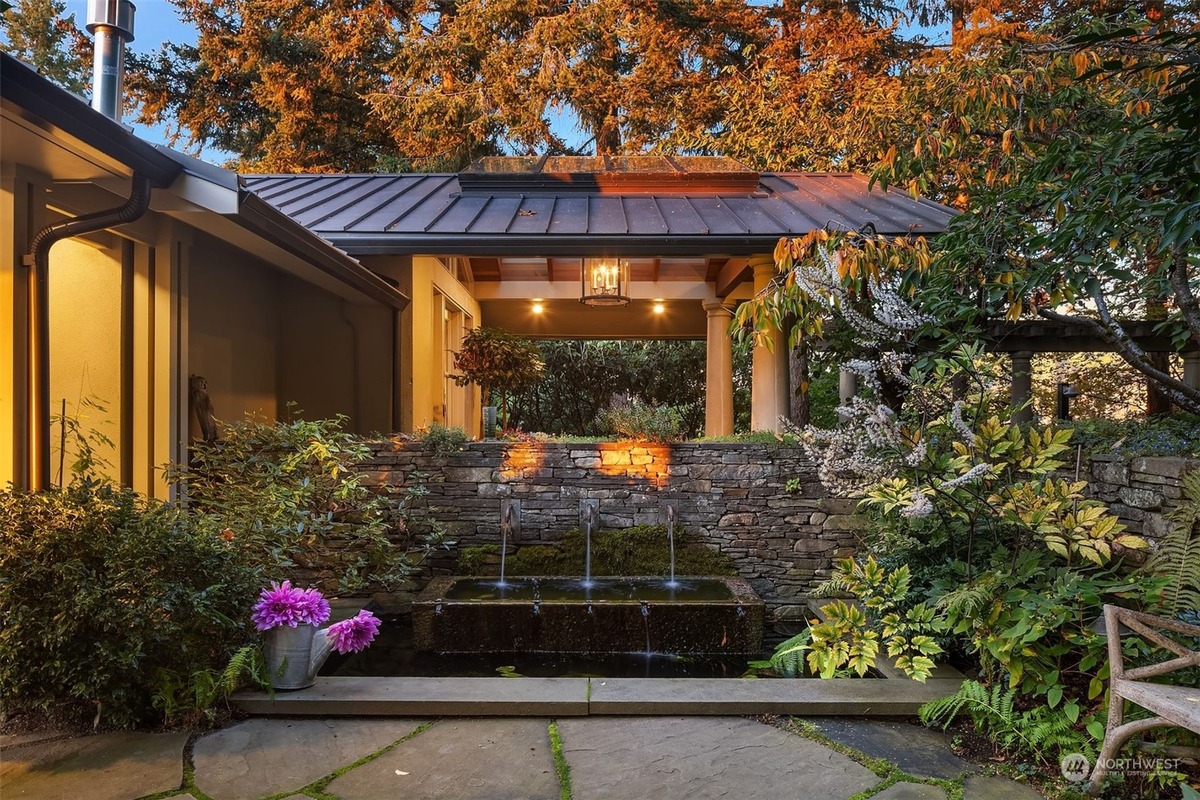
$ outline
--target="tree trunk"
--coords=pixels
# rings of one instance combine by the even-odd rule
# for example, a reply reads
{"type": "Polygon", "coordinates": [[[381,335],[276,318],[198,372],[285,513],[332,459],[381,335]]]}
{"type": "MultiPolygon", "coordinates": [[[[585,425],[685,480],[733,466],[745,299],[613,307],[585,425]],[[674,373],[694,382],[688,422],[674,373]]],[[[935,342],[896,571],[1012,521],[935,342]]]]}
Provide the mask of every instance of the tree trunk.
{"type": "Polygon", "coordinates": [[[811,381],[810,377],[808,345],[802,342],[791,350],[789,355],[790,399],[789,418],[796,425],[802,427],[811,424],[811,410],[809,390],[811,381]]]}
{"type": "Polygon", "coordinates": [[[968,0],[949,0],[949,4],[951,17],[951,40],[952,44],[958,44],[965,25],[968,10],[967,8],[968,0]]]}
{"type": "MultiPolygon", "coordinates": [[[[1171,401],[1161,389],[1156,381],[1148,377],[1145,381],[1146,391],[1146,416],[1168,414],[1172,409],[1171,401]]],[[[1145,315],[1148,320],[1163,321],[1168,316],[1167,297],[1165,294],[1152,295],[1145,300],[1145,315]]],[[[1147,362],[1156,369],[1169,373],[1170,367],[1168,354],[1163,353],[1147,353],[1147,362]]],[[[1163,267],[1163,259],[1158,256],[1152,256],[1147,263],[1147,272],[1151,275],[1157,274],[1163,267]]]]}

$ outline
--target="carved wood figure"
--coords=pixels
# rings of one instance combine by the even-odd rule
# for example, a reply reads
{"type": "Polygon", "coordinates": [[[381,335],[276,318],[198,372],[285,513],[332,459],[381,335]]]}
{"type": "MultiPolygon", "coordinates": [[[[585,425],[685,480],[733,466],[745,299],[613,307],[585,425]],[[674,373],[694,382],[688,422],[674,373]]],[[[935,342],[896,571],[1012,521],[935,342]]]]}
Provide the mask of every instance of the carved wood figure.
{"type": "Polygon", "coordinates": [[[207,381],[201,376],[192,374],[189,379],[189,404],[190,410],[195,416],[199,424],[202,441],[211,442],[218,440],[218,432],[213,405],[208,392],[207,381]]]}

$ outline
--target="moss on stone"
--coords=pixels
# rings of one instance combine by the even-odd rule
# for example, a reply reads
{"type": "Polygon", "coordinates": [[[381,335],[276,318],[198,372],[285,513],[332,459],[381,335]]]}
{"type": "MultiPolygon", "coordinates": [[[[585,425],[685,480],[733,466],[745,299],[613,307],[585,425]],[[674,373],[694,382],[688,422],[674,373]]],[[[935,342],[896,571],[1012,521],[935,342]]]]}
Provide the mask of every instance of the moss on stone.
{"type": "MultiPolygon", "coordinates": [[[[669,547],[665,525],[641,525],[622,529],[607,529],[596,532],[592,539],[592,572],[596,575],[640,576],[666,575],[669,571],[669,547]]],[[[585,558],[585,539],[583,531],[576,529],[565,533],[557,544],[521,545],[506,556],[506,573],[512,576],[572,576],[582,574],[585,558]]],[[[728,556],[692,540],[685,532],[676,532],[676,573],[680,575],[736,575],[735,565],[728,556]]],[[[461,548],[457,570],[464,575],[498,575],[499,551],[497,544],[461,548]]]]}
{"type": "Polygon", "coordinates": [[[457,574],[472,576],[489,574],[490,571],[488,567],[489,561],[495,559],[498,563],[499,549],[498,545],[485,545],[481,546],[470,546],[460,548],[459,552],[457,574]]]}

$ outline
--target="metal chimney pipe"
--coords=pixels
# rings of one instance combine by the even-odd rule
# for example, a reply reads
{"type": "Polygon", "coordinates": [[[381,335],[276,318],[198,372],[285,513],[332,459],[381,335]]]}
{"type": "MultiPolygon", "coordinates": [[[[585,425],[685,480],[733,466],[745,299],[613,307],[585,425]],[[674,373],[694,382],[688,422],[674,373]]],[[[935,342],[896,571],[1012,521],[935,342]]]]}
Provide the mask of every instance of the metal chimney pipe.
{"type": "Polygon", "coordinates": [[[95,37],[92,107],[119,123],[122,114],[123,94],[124,55],[125,44],[134,40],[134,25],[135,5],[129,0],[88,0],[87,29],[95,37]]]}

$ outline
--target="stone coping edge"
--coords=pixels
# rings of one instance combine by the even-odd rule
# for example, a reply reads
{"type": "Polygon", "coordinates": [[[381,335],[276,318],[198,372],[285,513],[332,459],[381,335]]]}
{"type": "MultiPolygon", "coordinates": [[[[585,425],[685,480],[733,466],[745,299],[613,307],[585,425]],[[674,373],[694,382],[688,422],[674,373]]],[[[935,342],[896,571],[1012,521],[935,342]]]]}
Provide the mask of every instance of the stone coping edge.
{"type": "Polygon", "coordinates": [[[933,677],[924,684],[909,680],[867,679],[752,679],[524,678],[399,678],[325,677],[308,689],[275,693],[273,700],[266,692],[241,692],[230,698],[235,706],[252,715],[277,716],[545,716],[628,715],[740,715],[781,714],[844,716],[914,716],[922,704],[957,692],[961,679],[933,677]]]}

